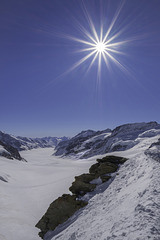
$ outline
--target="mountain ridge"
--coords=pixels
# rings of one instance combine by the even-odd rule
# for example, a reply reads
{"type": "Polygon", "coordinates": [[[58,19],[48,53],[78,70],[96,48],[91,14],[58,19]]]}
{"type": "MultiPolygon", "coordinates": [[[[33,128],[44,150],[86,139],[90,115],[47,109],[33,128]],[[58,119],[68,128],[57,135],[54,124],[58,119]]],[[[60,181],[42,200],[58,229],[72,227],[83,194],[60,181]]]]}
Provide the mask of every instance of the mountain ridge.
{"type": "MultiPolygon", "coordinates": [[[[1,228],[0,239],[11,239],[38,240],[38,230],[34,226],[44,214],[50,203],[63,194],[68,194],[68,187],[72,185],[73,192],[83,175],[85,183],[88,176],[88,169],[94,170],[96,165],[100,171],[105,169],[101,165],[97,165],[106,156],[113,155],[129,159],[123,164],[113,176],[113,181],[105,189],[99,184],[95,190],[95,193],[90,200],[89,197],[93,192],[86,193],[82,198],[89,199],[88,204],[80,213],[76,213],[71,218],[71,225],[62,225],[58,231],[54,232],[48,231],[45,236],[44,240],[64,240],[75,239],[82,240],[86,239],[115,240],[120,240],[137,239],[142,240],[151,239],[160,240],[160,227],[159,222],[160,210],[159,206],[160,180],[159,176],[160,166],[160,125],[154,121],[149,123],[127,124],[118,127],[113,130],[99,131],[83,131],[72,139],[58,144],[68,146],[68,142],[74,144],[68,151],[70,151],[66,158],[52,156],[53,148],[39,148],[28,151],[21,151],[22,157],[27,160],[27,164],[19,161],[10,161],[0,156],[0,180],[1,190],[0,194],[1,208],[1,215],[0,224],[1,228]],[[95,156],[82,160],[78,160],[91,153],[95,156]],[[102,150],[109,153],[103,154],[102,150]]],[[[92,184],[101,183],[99,178],[90,182],[92,184]]],[[[0,145],[0,151],[8,151],[0,145]]],[[[104,181],[111,175],[100,178],[104,181]]]]}
{"type": "Polygon", "coordinates": [[[58,156],[72,156],[80,158],[88,158],[98,154],[104,154],[110,152],[118,151],[122,151],[130,148],[137,144],[139,141],[138,137],[142,137],[142,133],[143,134],[147,131],[153,130],[151,135],[152,135],[156,134],[156,130],[160,130],[160,125],[156,122],[149,122],[147,123],[144,122],[140,123],[130,123],[122,125],[119,126],[112,130],[111,129],[107,129],[102,131],[92,132],[92,134],[91,135],[91,130],[83,131],[74,137],[70,139],[65,142],[62,142],[56,146],[55,151],[56,149],[55,155],[58,156]]]}
{"type": "Polygon", "coordinates": [[[0,132],[0,146],[1,148],[0,155],[7,158],[12,159],[23,160],[21,156],[20,155],[19,151],[26,150],[30,150],[36,148],[42,148],[51,147],[55,147],[59,142],[68,140],[68,138],[66,137],[60,137],[62,138],[54,137],[50,137],[34,138],[30,138],[18,136],[17,137],[13,135],[8,134],[1,131],[0,132]]]}

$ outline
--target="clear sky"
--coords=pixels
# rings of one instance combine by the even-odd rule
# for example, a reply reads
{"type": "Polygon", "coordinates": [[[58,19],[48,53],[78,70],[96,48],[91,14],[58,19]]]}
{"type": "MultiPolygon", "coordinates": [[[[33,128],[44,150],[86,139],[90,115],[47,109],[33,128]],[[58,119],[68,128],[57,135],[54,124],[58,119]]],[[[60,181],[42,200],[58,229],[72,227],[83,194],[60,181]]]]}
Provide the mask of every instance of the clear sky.
{"type": "Polygon", "coordinates": [[[124,123],[137,122],[160,121],[160,0],[129,0],[123,1],[115,0],[10,0],[0,0],[0,112],[0,130],[17,135],[34,137],[49,136],[72,136],[86,129],[100,130],[108,128],[113,128],[124,123]],[[109,41],[105,52],[95,53],[86,60],[84,58],[94,50],[83,50],[94,47],[96,36],[100,39],[100,29],[103,29],[103,39],[106,35],[105,42],[109,41]],[[93,57],[98,53],[97,59],[93,57]]]}

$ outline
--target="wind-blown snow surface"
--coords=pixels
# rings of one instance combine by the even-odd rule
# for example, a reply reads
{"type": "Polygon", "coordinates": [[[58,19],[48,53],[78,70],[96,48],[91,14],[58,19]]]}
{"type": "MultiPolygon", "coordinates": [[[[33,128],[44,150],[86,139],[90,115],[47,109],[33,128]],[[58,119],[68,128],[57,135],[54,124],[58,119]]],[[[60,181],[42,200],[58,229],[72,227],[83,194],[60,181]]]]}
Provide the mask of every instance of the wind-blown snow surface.
{"type": "Polygon", "coordinates": [[[39,230],[35,226],[35,225],[45,212],[51,202],[60,196],[64,193],[68,193],[68,189],[73,181],[75,176],[87,171],[89,167],[93,164],[93,160],[86,161],[84,160],[60,159],[60,158],[51,156],[53,153],[53,148],[40,148],[21,152],[21,155],[29,162],[22,162],[15,160],[10,160],[0,156],[0,229],[0,240],[40,240],[38,234],[39,230]]]}
{"type": "Polygon", "coordinates": [[[154,142],[157,141],[158,137],[149,138],[142,139],[140,143],[131,149],[123,152],[113,152],[117,155],[130,158],[120,169],[118,174],[115,179],[104,193],[97,194],[90,200],[88,205],[82,212],[78,219],[62,232],[52,238],[47,238],[47,240],[51,239],[54,240],[92,240],[96,239],[101,240],[160,240],[160,180],[159,176],[160,168],[160,164],[152,159],[145,156],[143,151],[149,146],[150,142],[154,142]]]}

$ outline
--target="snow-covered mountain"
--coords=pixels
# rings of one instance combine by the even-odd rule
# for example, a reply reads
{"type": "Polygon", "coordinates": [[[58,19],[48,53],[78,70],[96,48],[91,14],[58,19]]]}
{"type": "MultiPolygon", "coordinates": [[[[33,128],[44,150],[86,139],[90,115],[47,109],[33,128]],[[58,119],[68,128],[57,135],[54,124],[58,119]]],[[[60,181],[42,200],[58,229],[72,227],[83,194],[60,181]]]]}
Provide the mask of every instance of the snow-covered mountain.
{"type": "Polygon", "coordinates": [[[61,155],[66,156],[76,156],[79,158],[87,158],[98,154],[102,154],[110,152],[119,151],[123,151],[133,147],[140,142],[141,137],[149,137],[157,135],[160,131],[160,125],[156,122],[150,122],[148,123],[140,123],[126,124],[118,127],[113,130],[108,129],[103,131],[99,131],[97,132],[89,130],[88,131],[84,131],[72,138],[65,142],[62,142],[56,146],[56,150],[55,155],[57,156],[61,155]]]}
{"type": "Polygon", "coordinates": [[[93,145],[98,148],[99,148],[102,142],[104,142],[105,138],[106,138],[111,135],[111,130],[109,129],[107,129],[103,131],[96,131],[98,132],[91,130],[83,131],[74,137],[65,142],[62,142],[57,145],[55,155],[57,156],[61,155],[65,156],[70,155],[76,155],[79,157],[85,153],[89,151],[93,148],[93,145]]]}
{"type": "Polygon", "coordinates": [[[151,144],[147,150],[145,152],[146,155],[159,162],[160,162],[160,139],[159,137],[158,141],[155,142],[151,144]]]}
{"type": "Polygon", "coordinates": [[[31,149],[41,147],[41,148],[48,147],[55,147],[59,142],[68,140],[68,138],[66,137],[60,137],[62,138],[55,137],[51,137],[35,138],[31,138],[16,136],[5,133],[0,131],[0,141],[7,145],[9,145],[17,149],[18,151],[31,149]]]}
{"type": "Polygon", "coordinates": [[[137,145],[127,150],[114,153],[125,157],[129,157],[129,159],[119,170],[114,180],[105,191],[95,195],[89,202],[87,206],[76,216],[76,213],[70,220],[70,224],[67,225],[63,224],[53,232],[48,232],[44,239],[47,240],[69,240],[73,239],[82,240],[129,240],[160,240],[160,180],[159,176],[160,168],[160,164],[149,156],[144,154],[146,148],[148,148],[151,142],[157,142],[157,136],[153,137],[143,136],[137,145]]]}
{"type": "Polygon", "coordinates": [[[6,157],[6,158],[10,159],[14,159],[14,158],[18,160],[23,160],[23,159],[20,155],[17,149],[11,146],[12,145],[4,144],[1,140],[0,142],[0,156],[6,157]]]}
{"type": "MultiPolygon", "coordinates": [[[[44,239],[47,240],[113,240],[160,240],[160,180],[159,176],[160,168],[160,124],[153,122],[145,123],[126,124],[111,130],[101,131],[97,132],[92,130],[84,131],[73,138],[64,142],[59,143],[56,148],[58,157],[51,155],[53,152],[53,148],[38,148],[21,151],[22,157],[27,160],[27,163],[19,161],[12,161],[0,156],[0,218],[0,240],[38,240],[42,239],[38,236],[39,230],[34,227],[45,213],[50,204],[64,194],[69,194],[69,189],[74,181],[74,177],[86,173],[91,166],[96,164],[96,159],[101,159],[109,155],[119,156],[128,159],[115,173],[113,180],[105,188],[99,184],[99,189],[93,197],[88,200],[88,205],[70,218],[69,224],[64,223],[59,228],[54,231],[48,231],[44,239]]],[[[1,144],[1,152],[10,152],[1,144]]],[[[88,199],[86,195],[82,197],[88,199]]]]}

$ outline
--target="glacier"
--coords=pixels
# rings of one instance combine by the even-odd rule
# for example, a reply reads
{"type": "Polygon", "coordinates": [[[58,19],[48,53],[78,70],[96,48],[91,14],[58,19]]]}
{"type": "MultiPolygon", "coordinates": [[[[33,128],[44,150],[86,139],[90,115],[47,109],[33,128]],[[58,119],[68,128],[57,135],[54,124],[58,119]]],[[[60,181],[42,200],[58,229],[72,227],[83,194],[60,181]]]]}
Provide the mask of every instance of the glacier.
{"type": "MultiPolygon", "coordinates": [[[[79,142],[79,149],[86,141],[94,143],[98,140],[107,141],[112,136],[112,147],[118,141],[123,141],[130,146],[123,149],[116,149],[100,154],[98,147],[96,155],[85,158],[81,158],[86,149],[80,151],[70,155],[54,156],[57,150],[53,148],[39,148],[21,151],[21,156],[28,162],[16,161],[12,161],[2,156],[0,156],[0,233],[0,240],[40,240],[38,234],[38,230],[35,225],[45,212],[51,202],[63,194],[68,193],[75,176],[87,172],[90,166],[95,163],[97,158],[101,158],[107,155],[114,155],[128,158],[129,160],[122,165],[115,176],[114,181],[112,181],[106,190],[97,192],[89,201],[87,205],[67,228],[62,226],[62,231],[57,234],[50,232],[45,236],[47,240],[85,240],[92,240],[96,239],[103,240],[160,240],[160,180],[159,176],[160,168],[159,160],[160,132],[159,124],[153,122],[147,124],[129,125],[124,127],[120,127],[114,131],[99,132],[99,135],[91,131],[88,137],[83,133],[86,140],[79,142]],[[130,140],[137,144],[130,144],[130,140]]],[[[92,143],[89,148],[92,148],[92,143]]]]}

